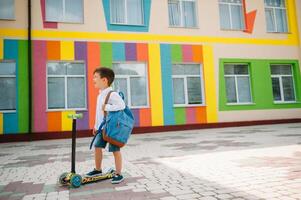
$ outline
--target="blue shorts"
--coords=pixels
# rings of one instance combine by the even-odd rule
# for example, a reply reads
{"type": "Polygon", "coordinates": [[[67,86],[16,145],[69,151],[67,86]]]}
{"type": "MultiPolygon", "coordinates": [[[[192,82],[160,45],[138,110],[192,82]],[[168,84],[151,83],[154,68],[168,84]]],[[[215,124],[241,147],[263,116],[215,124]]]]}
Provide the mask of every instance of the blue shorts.
{"type": "MultiPolygon", "coordinates": [[[[102,134],[103,133],[99,133],[99,135],[98,133],[95,139],[94,146],[94,147],[101,148],[105,148],[108,142],[103,139],[102,134]]],[[[109,143],[109,152],[113,152],[120,151],[120,148],[117,146],[113,145],[109,143]]]]}

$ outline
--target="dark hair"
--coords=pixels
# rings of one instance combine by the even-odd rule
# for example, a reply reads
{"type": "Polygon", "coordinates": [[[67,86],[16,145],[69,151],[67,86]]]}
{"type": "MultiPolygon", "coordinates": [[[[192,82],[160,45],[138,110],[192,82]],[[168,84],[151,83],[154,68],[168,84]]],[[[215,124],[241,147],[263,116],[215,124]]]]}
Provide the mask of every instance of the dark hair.
{"type": "Polygon", "coordinates": [[[113,83],[115,75],[113,70],[109,68],[105,67],[99,67],[95,69],[93,74],[97,73],[99,74],[101,78],[106,78],[108,80],[108,84],[109,86],[113,83]]]}

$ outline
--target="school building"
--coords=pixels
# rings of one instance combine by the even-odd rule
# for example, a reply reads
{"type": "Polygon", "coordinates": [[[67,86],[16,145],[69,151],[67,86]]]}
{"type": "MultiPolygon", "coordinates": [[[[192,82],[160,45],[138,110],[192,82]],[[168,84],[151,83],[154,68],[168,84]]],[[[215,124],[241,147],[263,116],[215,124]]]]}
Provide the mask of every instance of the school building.
{"type": "Polygon", "coordinates": [[[96,99],[99,92],[94,88],[92,79],[94,68],[101,66],[113,68],[116,74],[113,89],[125,93],[126,102],[134,113],[137,132],[218,126],[301,121],[301,76],[300,72],[301,50],[301,0],[55,0],[0,0],[0,136],[27,134],[50,136],[54,134],[66,134],[72,127],[71,120],[66,117],[71,113],[83,113],[83,119],[77,121],[78,129],[84,131],[91,130],[94,124],[96,99]]]}

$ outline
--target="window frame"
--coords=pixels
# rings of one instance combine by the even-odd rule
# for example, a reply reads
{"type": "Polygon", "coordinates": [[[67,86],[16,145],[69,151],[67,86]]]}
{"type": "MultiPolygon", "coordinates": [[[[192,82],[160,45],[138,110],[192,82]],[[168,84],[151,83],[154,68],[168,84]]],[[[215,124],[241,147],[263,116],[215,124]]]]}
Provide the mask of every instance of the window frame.
{"type": "MultiPolygon", "coordinates": [[[[230,19],[230,26],[232,27],[228,28],[222,28],[221,25],[221,19],[220,22],[220,28],[221,30],[238,31],[242,31],[246,30],[245,14],[244,13],[243,1],[241,1],[241,3],[224,2],[219,1],[219,7],[222,4],[227,5],[229,13],[230,19]],[[231,6],[233,5],[237,5],[241,6],[242,16],[242,20],[241,18],[243,25],[244,26],[240,29],[233,28],[232,15],[231,6]]],[[[220,11],[219,10],[219,15],[221,15],[220,11]]]]}
{"type": "Polygon", "coordinates": [[[140,24],[129,24],[128,21],[128,13],[127,4],[128,0],[124,0],[125,2],[125,8],[124,6],[125,12],[125,23],[122,23],[112,22],[112,10],[111,1],[109,2],[110,4],[110,24],[115,25],[119,25],[136,26],[145,26],[145,22],[144,5],[144,0],[141,0],[141,5],[142,19],[142,23],[140,24]]]}
{"type": "Polygon", "coordinates": [[[15,90],[16,95],[15,104],[16,109],[8,110],[10,109],[2,110],[0,108],[0,112],[3,113],[16,113],[17,111],[17,98],[18,100],[17,91],[17,65],[16,60],[4,59],[6,60],[0,60],[0,63],[14,63],[15,65],[15,75],[0,75],[0,78],[15,78],[16,87],[15,90]]]}
{"type": "Polygon", "coordinates": [[[61,61],[53,60],[48,60],[46,63],[46,112],[63,111],[87,111],[87,89],[86,77],[87,75],[86,64],[84,60],[77,60],[73,61],[67,60],[59,60],[61,61]],[[68,108],[68,96],[67,79],[69,78],[84,78],[85,88],[84,90],[85,94],[85,107],[83,108],[68,108]],[[51,78],[64,78],[64,83],[65,89],[64,93],[65,97],[64,108],[49,108],[48,99],[48,80],[49,76],[51,78]],[[83,64],[84,68],[84,75],[48,75],[48,63],[78,63],[83,64]]]}
{"type": "Polygon", "coordinates": [[[274,98],[273,89],[273,85],[272,85],[273,103],[278,104],[295,103],[297,102],[296,91],[296,90],[295,84],[294,77],[293,65],[289,64],[270,64],[270,70],[271,70],[273,66],[277,66],[281,65],[282,66],[289,66],[291,70],[291,75],[285,75],[280,74],[274,75],[271,73],[271,81],[273,77],[274,78],[278,78],[280,86],[280,94],[281,100],[279,101],[275,101],[274,98]],[[292,101],[285,101],[284,98],[284,93],[283,86],[282,77],[291,77],[292,79],[293,84],[294,98],[296,100],[292,101]]]}
{"type": "Polygon", "coordinates": [[[287,13],[288,15],[287,9],[286,0],[282,1],[284,2],[284,7],[269,6],[265,4],[265,0],[264,1],[264,5],[265,17],[266,29],[267,33],[289,33],[289,28],[288,17],[287,13]],[[285,12],[286,16],[285,14],[286,22],[286,27],[287,31],[286,32],[282,32],[278,31],[277,23],[276,12],[277,8],[279,10],[283,10],[287,11],[285,12]],[[266,14],[266,9],[271,9],[273,13],[273,20],[274,18],[273,23],[275,24],[273,24],[275,28],[275,31],[268,31],[267,24],[266,16],[267,12],[266,14]]]}
{"type": "MultiPolygon", "coordinates": [[[[198,29],[199,27],[198,8],[197,10],[198,5],[198,1],[196,0],[175,0],[173,1],[178,1],[180,5],[179,4],[180,14],[180,25],[170,25],[170,23],[168,22],[169,26],[169,28],[183,28],[194,29],[198,29]],[[184,17],[182,6],[183,8],[183,3],[184,1],[193,2],[195,3],[194,12],[195,10],[195,22],[196,22],[195,26],[185,26],[184,24],[183,15],[184,17]]],[[[169,21],[169,9],[168,11],[168,20],[169,21]]],[[[168,5],[169,7],[169,0],[167,0],[168,5]]],[[[174,0],[170,0],[172,1],[174,0]]]]}
{"type": "MultiPolygon", "coordinates": [[[[198,65],[200,70],[200,75],[172,75],[171,80],[172,78],[172,94],[174,90],[173,85],[173,79],[176,78],[183,78],[184,80],[184,95],[185,103],[183,104],[175,104],[173,99],[172,100],[173,106],[174,107],[193,107],[206,106],[205,97],[205,95],[204,90],[205,92],[204,86],[203,69],[203,65],[200,63],[185,62],[182,62],[178,63],[172,63],[172,68],[174,64],[175,65],[198,65]],[[188,78],[198,78],[198,77],[200,78],[201,86],[201,94],[202,98],[201,99],[202,103],[200,104],[189,104],[188,100],[189,100],[188,96],[187,79],[188,78]]],[[[174,97],[174,93],[173,96],[173,97],[174,97]]]]}
{"type": "Polygon", "coordinates": [[[224,77],[225,81],[226,97],[226,105],[250,105],[254,104],[253,100],[252,91],[251,79],[250,72],[250,65],[247,63],[224,63],[224,77]],[[237,78],[240,77],[248,77],[249,82],[249,86],[250,102],[240,102],[239,100],[238,89],[237,78]],[[236,100],[238,101],[234,102],[228,102],[227,94],[226,77],[233,77],[235,80],[235,84],[236,100]],[[225,73],[225,69],[226,65],[246,65],[248,70],[248,75],[242,74],[232,74],[226,75],[225,73]]]}
{"type": "Polygon", "coordinates": [[[71,21],[67,21],[66,18],[65,11],[66,13],[66,8],[65,4],[66,0],[62,0],[63,6],[63,20],[52,20],[47,18],[47,0],[45,0],[45,22],[54,22],[63,23],[78,24],[84,24],[84,18],[85,14],[84,11],[84,0],[81,0],[82,8],[82,20],[78,22],[71,21]]]}
{"type": "MultiPolygon", "coordinates": [[[[146,62],[127,61],[123,62],[121,61],[117,61],[119,62],[113,62],[113,64],[144,64],[145,66],[145,71],[146,91],[146,95],[147,99],[146,100],[147,104],[142,106],[132,106],[131,88],[130,83],[130,78],[142,78],[145,76],[135,75],[120,75],[115,73],[115,79],[114,81],[119,78],[119,79],[123,79],[125,78],[127,82],[127,94],[126,94],[128,98],[128,107],[132,109],[139,109],[146,108],[150,108],[149,85],[148,70],[148,66],[146,62]]],[[[114,91],[116,89],[113,87],[114,91]]],[[[114,86],[114,82],[113,85],[114,86]]]]}

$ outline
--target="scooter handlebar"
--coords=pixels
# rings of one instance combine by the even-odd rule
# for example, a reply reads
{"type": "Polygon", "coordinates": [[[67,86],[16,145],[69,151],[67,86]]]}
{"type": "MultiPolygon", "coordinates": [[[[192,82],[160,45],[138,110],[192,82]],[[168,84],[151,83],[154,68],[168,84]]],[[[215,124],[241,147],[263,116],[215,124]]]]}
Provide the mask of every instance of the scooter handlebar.
{"type": "Polygon", "coordinates": [[[69,114],[66,116],[70,119],[79,119],[83,118],[83,114],[82,113],[79,113],[75,114],[69,114]]]}

